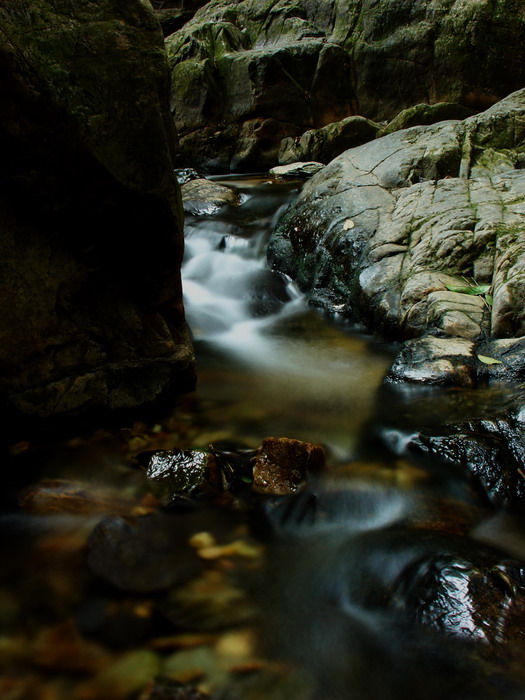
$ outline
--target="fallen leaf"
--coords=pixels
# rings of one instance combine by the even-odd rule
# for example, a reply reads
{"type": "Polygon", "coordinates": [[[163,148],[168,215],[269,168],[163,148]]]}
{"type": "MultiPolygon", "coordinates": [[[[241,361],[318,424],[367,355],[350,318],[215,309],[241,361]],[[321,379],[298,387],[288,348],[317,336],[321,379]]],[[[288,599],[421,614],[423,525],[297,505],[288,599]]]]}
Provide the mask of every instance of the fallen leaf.
{"type": "Polygon", "coordinates": [[[499,364],[504,364],[500,360],[490,357],[478,354],[477,356],[479,360],[483,363],[488,365],[499,364]]]}
{"type": "Polygon", "coordinates": [[[344,222],[343,229],[346,230],[344,231],[349,230],[355,227],[355,223],[353,220],[349,219],[348,219],[344,222]]]}

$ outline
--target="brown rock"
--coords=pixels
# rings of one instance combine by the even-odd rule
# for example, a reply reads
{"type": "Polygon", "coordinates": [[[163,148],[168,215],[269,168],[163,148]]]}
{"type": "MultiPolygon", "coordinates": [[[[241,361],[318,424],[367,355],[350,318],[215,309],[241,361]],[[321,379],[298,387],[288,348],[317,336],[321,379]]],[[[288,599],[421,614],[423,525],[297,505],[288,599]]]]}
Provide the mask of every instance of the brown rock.
{"type": "Polygon", "coordinates": [[[305,479],[308,471],[315,471],[323,468],[325,463],[325,454],[322,446],[293,439],[269,437],[263,440],[262,446],[254,459],[253,480],[254,487],[257,491],[269,494],[282,495],[295,492],[301,485],[305,479]]]}

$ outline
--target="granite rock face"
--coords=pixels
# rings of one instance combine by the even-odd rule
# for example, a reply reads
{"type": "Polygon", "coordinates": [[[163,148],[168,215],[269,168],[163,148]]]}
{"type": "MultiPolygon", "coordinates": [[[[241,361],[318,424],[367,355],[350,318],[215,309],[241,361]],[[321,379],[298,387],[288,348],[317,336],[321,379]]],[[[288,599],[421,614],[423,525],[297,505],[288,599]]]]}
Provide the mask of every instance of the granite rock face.
{"type": "Polygon", "coordinates": [[[460,354],[470,358],[470,371],[460,371],[458,363],[450,362],[450,372],[424,370],[419,380],[443,383],[469,383],[466,377],[489,373],[500,365],[490,354],[502,341],[525,336],[523,257],[525,249],[525,174],[521,167],[521,152],[525,143],[525,91],[518,91],[480,115],[461,121],[447,121],[430,126],[405,129],[343,153],[306,184],[297,202],[288,210],[270,242],[268,253],[271,266],[295,278],[314,302],[359,319],[386,336],[406,340],[419,349],[398,358],[393,378],[416,381],[413,352],[422,360],[421,343],[428,345],[431,358],[458,354],[455,349],[445,350],[444,339],[465,345],[460,354]],[[429,333],[438,338],[442,350],[436,351],[436,341],[420,338],[429,333]]]}
{"type": "Polygon", "coordinates": [[[306,131],[317,130],[355,115],[377,121],[390,120],[403,110],[420,104],[457,103],[479,112],[523,85],[523,66],[525,62],[525,8],[519,0],[475,0],[443,0],[404,2],[397,0],[355,0],[349,4],[331,0],[213,0],[198,10],[190,21],[166,39],[174,86],[172,104],[181,136],[181,156],[185,163],[213,171],[263,169],[276,164],[281,140],[299,138],[306,131]]]}
{"type": "Polygon", "coordinates": [[[2,274],[0,280],[1,317],[0,324],[1,404],[9,414],[52,416],[136,407],[153,401],[169,388],[174,392],[190,389],[194,382],[194,357],[183,313],[180,274],[183,247],[181,198],[172,168],[177,142],[169,109],[169,77],[159,23],[150,6],[133,0],[118,8],[111,1],[87,2],[15,0],[0,7],[0,69],[3,85],[0,109],[0,139],[2,150],[0,213],[2,274]]]}

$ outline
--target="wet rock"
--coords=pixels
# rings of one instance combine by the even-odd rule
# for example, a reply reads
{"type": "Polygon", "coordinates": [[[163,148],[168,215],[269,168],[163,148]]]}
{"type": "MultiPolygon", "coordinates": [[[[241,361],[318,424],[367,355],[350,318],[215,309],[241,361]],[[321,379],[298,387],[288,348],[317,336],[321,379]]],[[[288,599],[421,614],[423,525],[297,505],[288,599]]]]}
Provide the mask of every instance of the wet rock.
{"type": "Polygon", "coordinates": [[[479,361],[478,368],[478,375],[480,379],[492,381],[523,381],[525,378],[525,337],[493,340],[478,346],[477,351],[477,356],[479,361]]]}
{"type": "Polygon", "coordinates": [[[206,452],[194,450],[155,451],[147,460],[146,474],[149,484],[157,494],[170,498],[177,496],[197,496],[210,491],[212,483],[217,470],[213,456],[206,452]]]}
{"type": "Polygon", "coordinates": [[[286,438],[266,438],[253,461],[253,488],[262,493],[279,495],[296,492],[303,483],[309,471],[314,472],[324,468],[325,460],[325,454],[322,446],[286,438]]]}
{"type": "Polygon", "coordinates": [[[403,600],[403,606],[412,620],[420,624],[452,636],[471,641],[478,641],[492,648],[492,652],[498,656],[507,654],[518,656],[525,642],[525,635],[520,621],[525,611],[525,570],[520,562],[506,561],[495,551],[473,548],[468,554],[461,551],[464,547],[443,541],[443,549],[416,562],[404,572],[401,586],[394,596],[399,595],[403,600]]]}
{"type": "Polygon", "coordinates": [[[192,168],[184,168],[180,169],[177,169],[174,171],[178,182],[181,186],[193,180],[199,179],[203,179],[202,175],[192,168]]]}
{"type": "Polygon", "coordinates": [[[523,437],[523,425],[514,417],[498,419],[474,420],[447,426],[438,432],[421,432],[410,441],[410,449],[457,465],[469,472],[480,486],[493,505],[514,508],[521,508],[525,502],[525,441],[523,437]]]}
{"type": "Polygon", "coordinates": [[[138,593],[145,593],[162,590],[191,578],[200,568],[199,559],[191,548],[186,544],[185,537],[187,530],[182,530],[176,526],[182,521],[167,515],[151,515],[131,521],[118,517],[108,517],[101,521],[93,531],[88,540],[88,564],[92,572],[122,590],[138,593]]]}
{"type": "Polygon", "coordinates": [[[262,317],[276,313],[283,304],[288,302],[292,299],[289,290],[289,281],[284,275],[265,269],[261,269],[253,277],[251,281],[251,289],[249,293],[249,310],[254,317],[262,317]]]}
{"type": "Polygon", "coordinates": [[[251,484],[253,480],[253,469],[252,460],[257,451],[244,445],[232,444],[223,441],[210,444],[210,450],[214,457],[220,471],[222,487],[226,491],[235,493],[240,490],[245,489],[247,484],[251,484]]]}
{"type": "Polygon", "coordinates": [[[399,527],[358,533],[341,528],[340,532],[318,530],[308,539],[306,524],[301,537],[294,537],[292,546],[285,541],[270,547],[268,557],[271,564],[263,574],[261,593],[265,611],[261,624],[269,653],[286,660],[306,673],[311,687],[318,687],[331,697],[347,697],[348,687],[360,698],[368,698],[372,687],[379,697],[388,688],[386,698],[473,698],[486,695],[483,685],[493,682],[522,657],[525,640],[520,623],[525,602],[525,589],[522,565],[493,549],[479,545],[464,537],[399,527]],[[375,684],[373,672],[380,660],[382,679],[375,684]],[[345,663],[340,663],[339,651],[343,643],[346,650],[345,663]],[[496,673],[490,662],[497,664],[496,673]]]}
{"type": "Polygon", "coordinates": [[[118,6],[109,1],[83,4],[39,0],[28,9],[26,3],[7,3],[0,10],[2,37],[0,44],[3,102],[0,135],[3,151],[0,254],[5,266],[1,280],[0,360],[2,365],[1,405],[10,415],[57,416],[86,413],[100,417],[100,411],[149,405],[169,388],[170,392],[187,391],[194,383],[194,358],[183,314],[180,271],[183,248],[182,211],[173,171],[176,139],[169,107],[168,72],[159,24],[150,5],[137,0],[118,6]],[[145,244],[145,230],[151,231],[145,244]]]}
{"type": "Polygon", "coordinates": [[[358,146],[375,138],[378,133],[379,125],[361,116],[350,116],[340,121],[329,124],[319,129],[308,130],[299,137],[288,137],[281,142],[279,153],[279,164],[284,165],[300,161],[316,161],[326,164],[346,150],[358,146]]]}
{"type": "Polygon", "coordinates": [[[191,179],[181,186],[182,199],[184,210],[188,213],[195,215],[211,215],[215,214],[224,206],[239,206],[240,202],[239,195],[231,188],[221,185],[213,183],[205,179],[191,179]]]}
{"type": "MultiPolygon", "coordinates": [[[[519,155],[525,136],[521,121],[525,112],[525,91],[517,92],[483,113],[460,122],[448,121],[429,126],[416,127],[391,134],[343,153],[306,183],[297,201],[286,211],[267,247],[270,266],[288,275],[316,299],[328,298],[346,313],[387,336],[408,339],[428,334],[440,337],[439,344],[432,340],[434,362],[438,345],[442,346],[442,372],[458,341],[482,344],[488,339],[518,338],[524,335],[522,312],[525,300],[521,260],[524,254],[525,213],[519,203],[525,195],[525,176],[519,166],[519,155]]],[[[464,383],[465,371],[455,373],[451,364],[450,382],[464,383]]],[[[487,373],[482,359],[478,361],[480,377],[487,373]]],[[[414,346],[423,348],[428,340],[414,346]]]]}
{"type": "Polygon", "coordinates": [[[464,120],[473,114],[472,110],[462,104],[442,102],[434,104],[419,104],[402,111],[383,128],[378,131],[377,136],[380,137],[395,131],[420,125],[429,125],[448,120],[464,120]]]}
{"type": "Polygon", "coordinates": [[[460,338],[450,339],[428,336],[420,339],[407,341],[397,356],[386,377],[386,382],[408,381],[414,383],[421,383],[443,385],[474,386],[476,374],[475,372],[474,343],[460,338]]]}
{"type": "Polygon", "coordinates": [[[324,168],[324,164],[317,162],[295,162],[290,164],[277,166],[270,169],[269,174],[276,177],[283,178],[308,177],[313,175],[324,168]]]}

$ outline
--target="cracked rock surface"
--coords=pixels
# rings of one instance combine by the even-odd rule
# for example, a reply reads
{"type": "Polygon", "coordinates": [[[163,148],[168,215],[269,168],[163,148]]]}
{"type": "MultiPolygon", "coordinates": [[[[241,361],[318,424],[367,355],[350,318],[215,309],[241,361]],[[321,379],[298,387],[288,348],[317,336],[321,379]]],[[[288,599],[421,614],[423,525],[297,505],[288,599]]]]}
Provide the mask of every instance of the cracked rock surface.
{"type": "Polygon", "coordinates": [[[440,383],[470,384],[479,376],[504,375],[507,362],[513,379],[522,376],[525,364],[519,362],[519,340],[525,333],[525,173],[521,168],[525,137],[525,90],[514,93],[485,112],[461,121],[450,121],[398,131],[343,153],[306,184],[297,202],[286,212],[269,244],[268,256],[271,266],[293,277],[318,305],[342,311],[388,337],[407,341],[391,372],[391,379],[440,383]],[[463,362],[445,360],[456,355],[460,344],[463,362]],[[503,345],[508,357],[499,360],[503,345]]]}

